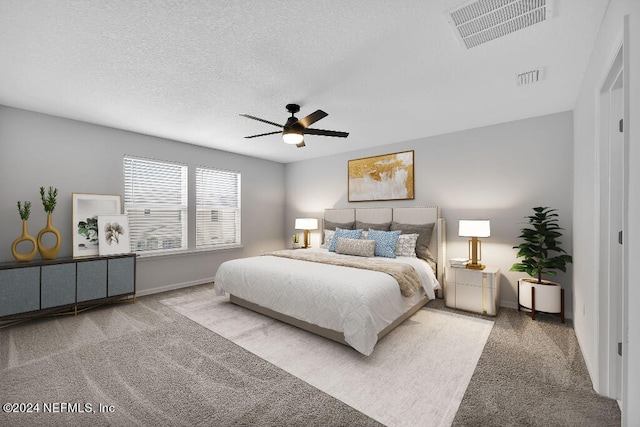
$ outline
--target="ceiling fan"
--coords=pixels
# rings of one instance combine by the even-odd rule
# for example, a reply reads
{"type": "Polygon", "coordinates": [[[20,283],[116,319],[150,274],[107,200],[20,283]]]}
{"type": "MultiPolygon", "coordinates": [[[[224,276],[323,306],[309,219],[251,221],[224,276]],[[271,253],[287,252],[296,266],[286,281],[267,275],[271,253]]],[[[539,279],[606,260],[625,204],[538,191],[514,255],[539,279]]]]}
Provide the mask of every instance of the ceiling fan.
{"type": "Polygon", "coordinates": [[[286,109],[292,115],[287,120],[287,122],[283,125],[247,114],[240,114],[241,116],[276,126],[283,129],[282,130],[249,136],[244,138],[252,138],[281,133],[283,137],[284,142],[290,144],[295,144],[297,148],[305,147],[304,134],[318,135],[345,138],[350,134],[347,132],[317,129],[313,129],[308,127],[328,115],[325,111],[319,110],[301,119],[297,119],[294,115],[300,111],[300,106],[296,104],[287,104],[286,109]]]}

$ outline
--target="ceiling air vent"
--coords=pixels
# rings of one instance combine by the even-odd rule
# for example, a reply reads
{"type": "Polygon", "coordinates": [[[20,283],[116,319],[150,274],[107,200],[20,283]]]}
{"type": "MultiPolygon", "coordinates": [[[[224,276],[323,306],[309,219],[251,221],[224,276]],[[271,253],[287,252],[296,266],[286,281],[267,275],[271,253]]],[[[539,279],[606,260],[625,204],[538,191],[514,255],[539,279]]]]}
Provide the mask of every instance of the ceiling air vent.
{"type": "Polygon", "coordinates": [[[459,42],[468,49],[507,35],[551,18],[552,0],[476,0],[447,13],[447,19],[453,27],[459,42]]]}
{"type": "Polygon", "coordinates": [[[524,86],[540,82],[544,77],[544,67],[535,69],[519,73],[516,76],[516,86],[524,86]]]}

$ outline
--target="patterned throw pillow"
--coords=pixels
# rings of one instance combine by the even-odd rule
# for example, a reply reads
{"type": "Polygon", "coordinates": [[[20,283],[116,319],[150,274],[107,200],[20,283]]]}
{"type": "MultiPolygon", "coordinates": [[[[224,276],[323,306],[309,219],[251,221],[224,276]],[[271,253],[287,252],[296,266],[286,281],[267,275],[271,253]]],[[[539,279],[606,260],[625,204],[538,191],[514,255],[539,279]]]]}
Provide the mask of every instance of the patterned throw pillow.
{"type": "Polygon", "coordinates": [[[415,248],[419,234],[401,234],[398,239],[395,249],[395,255],[415,258],[417,257],[415,248]]]}
{"type": "Polygon", "coordinates": [[[419,234],[419,236],[416,245],[416,253],[417,257],[428,261],[433,258],[428,249],[435,223],[419,224],[420,225],[412,224],[407,224],[392,222],[390,230],[400,230],[405,234],[419,234]]]}
{"type": "Polygon", "coordinates": [[[325,249],[329,249],[331,244],[332,243],[335,232],[335,230],[325,230],[324,233],[324,240],[322,246],[321,244],[321,248],[325,249]]]}
{"type": "Polygon", "coordinates": [[[395,248],[401,233],[401,230],[393,231],[381,231],[370,229],[368,231],[368,239],[376,241],[375,250],[375,256],[379,256],[391,258],[395,258],[395,248]]]}
{"type": "Polygon", "coordinates": [[[329,250],[331,252],[336,252],[337,240],[341,237],[355,239],[359,239],[361,235],[362,231],[361,229],[353,230],[345,230],[337,227],[334,234],[329,250]]]}
{"type": "Polygon", "coordinates": [[[336,253],[341,254],[358,256],[367,257],[373,257],[375,254],[375,250],[376,242],[372,240],[352,239],[340,237],[337,240],[336,253]]]}

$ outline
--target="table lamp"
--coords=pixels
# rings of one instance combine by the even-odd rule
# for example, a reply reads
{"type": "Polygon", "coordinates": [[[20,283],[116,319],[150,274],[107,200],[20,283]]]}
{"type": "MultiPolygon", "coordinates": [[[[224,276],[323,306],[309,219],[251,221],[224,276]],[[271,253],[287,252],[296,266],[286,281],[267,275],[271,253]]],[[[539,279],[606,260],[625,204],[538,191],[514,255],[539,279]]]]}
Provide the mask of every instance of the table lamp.
{"type": "Polygon", "coordinates": [[[481,241],[478,237],[490,237],[490,220],[459,220],[459,230],[458,235],[461,237],[470,237],[469,244],[469,257],[471,261],[466,265],[466,269],[483,270],[486,266],[478,262],[481,260],[481,241]]]}
{"type": "Polygon", "coordinates": [[[303,248],[310,248],[309,235],[309,230],[314,230],[318,228],[318,220],[315,218],[296,218],[295,221],[295,229],[300,230],[304,230],[304,244],[303,248]]]}

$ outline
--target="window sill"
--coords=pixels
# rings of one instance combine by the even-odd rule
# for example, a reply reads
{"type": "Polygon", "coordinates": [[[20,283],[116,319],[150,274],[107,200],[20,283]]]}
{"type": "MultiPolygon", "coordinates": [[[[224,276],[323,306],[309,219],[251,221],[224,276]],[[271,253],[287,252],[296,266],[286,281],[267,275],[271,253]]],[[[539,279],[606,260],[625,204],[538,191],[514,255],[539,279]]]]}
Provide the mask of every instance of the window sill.
{"type": "Polygon", "coordinates": [[[235,244],[233,245],[227,245],[213,248],[199,249],[191,249],[171,251],[162,252],[154,253],[137,253],[137,258],[140,260],[163,257],[178,257],[198,254],[202,254],[227,250],[234,250],[243,248],[243,244],[235,244]]]}

